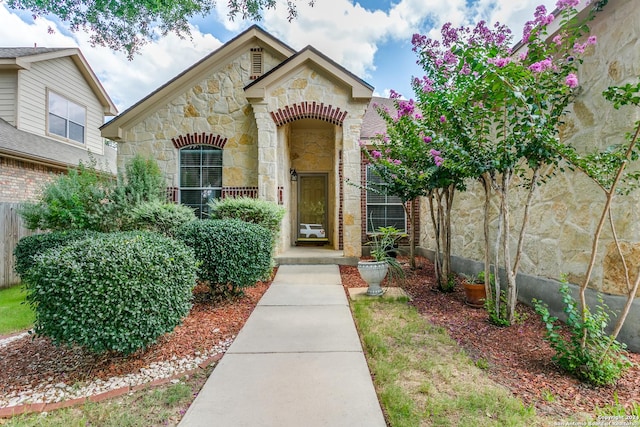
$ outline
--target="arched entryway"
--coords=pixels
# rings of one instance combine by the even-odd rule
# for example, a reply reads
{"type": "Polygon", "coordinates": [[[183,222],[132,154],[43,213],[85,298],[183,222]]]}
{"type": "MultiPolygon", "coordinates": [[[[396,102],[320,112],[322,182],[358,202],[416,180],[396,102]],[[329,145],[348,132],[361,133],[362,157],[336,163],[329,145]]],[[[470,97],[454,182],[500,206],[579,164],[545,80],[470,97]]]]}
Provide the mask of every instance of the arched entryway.
{"type": "Polygon", "coordinates": [[[338,234],[339,206],[338,152],[336,138],[336,125],[323,120],[313,119],[300,119],[288,124],[287,141],[291,172],[295,174],[290,194],[291,220],[291,244],[325,244],[337,249],[340,243],[338,234]]]}

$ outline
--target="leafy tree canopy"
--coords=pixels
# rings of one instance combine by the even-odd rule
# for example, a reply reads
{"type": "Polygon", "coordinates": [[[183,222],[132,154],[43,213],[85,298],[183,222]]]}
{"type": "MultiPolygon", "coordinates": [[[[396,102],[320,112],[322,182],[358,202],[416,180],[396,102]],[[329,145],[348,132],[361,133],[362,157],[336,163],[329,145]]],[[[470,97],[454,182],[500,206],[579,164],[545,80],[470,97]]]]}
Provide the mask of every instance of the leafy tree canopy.
{"type": "MultiPolygon", "coordinates": [[[[163,36],[173,32],[182,37],[190,35],[189,18],[210,13],[216,4],[216,0],[111,0],[107,1],[85,0],[7,0],[7,5],[11,8],[31,11],[34,17],[52,14],[69,24],[71,31],[88,31],[91,35],[90,39],[92,43],[113,49],[125,51],[130,60],[144,44],[153,39],[159,34],[163,36]]],[[[232,20],[239,16],[243,19],[260,20],[264,10],[276,8],[276,0],[228,0],[229,18],[232,20]]],[[[287,0],[288,21],[293,20],[297,15],[296,0],[287,0]]],[[[313,6],[314,0],[309,0],[309,4],[313,6]]]]}

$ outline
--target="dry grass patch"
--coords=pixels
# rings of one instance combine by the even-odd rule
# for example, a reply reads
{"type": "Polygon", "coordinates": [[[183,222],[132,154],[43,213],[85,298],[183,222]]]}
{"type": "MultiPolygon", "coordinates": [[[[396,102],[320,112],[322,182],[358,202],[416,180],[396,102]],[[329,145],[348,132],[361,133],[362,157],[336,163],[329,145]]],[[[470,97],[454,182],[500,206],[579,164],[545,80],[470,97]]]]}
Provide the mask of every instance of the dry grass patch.
{"type": "Polygon", "coordinates": [[[432,326],[402,299],[390,300],[356,300],[352,306],[379,397],[390,426],[500,426],[547,425],[554,420],[537,417],[533,408],[526,407],[505,388],[492,381],[464,352],[447,334],[443,328],[432,326]]]}

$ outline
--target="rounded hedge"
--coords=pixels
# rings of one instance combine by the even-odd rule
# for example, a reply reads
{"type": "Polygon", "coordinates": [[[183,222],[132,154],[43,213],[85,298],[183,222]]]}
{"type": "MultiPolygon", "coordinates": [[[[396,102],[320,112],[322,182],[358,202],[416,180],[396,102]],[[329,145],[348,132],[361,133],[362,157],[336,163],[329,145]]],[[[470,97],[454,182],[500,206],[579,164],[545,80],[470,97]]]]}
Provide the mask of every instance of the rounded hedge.
{"type": "Polygon", "coordinates": [[[37,314],[34,329],[36,334],[50,337],[55,344],[77,344],[97,353],[112,351],[128,354],[152,344],[162,335],[173,330],[189,312],[196,275],[196,263],[193,251],[181,243],[154,233],[134,232],[98,235],[84,240],[77,240],[66,245],[48,250],[35,257],[34,264],[26,273],[24,282],[27,293],[27,300],[37,314]]]}
{"type": "Polygon", "coordinates": [[[241,288],[255,285],[256,281],[263,280],[269,276],[272,266],[273,235],[269,230],[259,225],[234,219],[213,220],[209,219],[185,224],[176,230],[175,237],[194,249],[196,257],[199,263],[198,275],[201,280],[208,282],[214,293],[225,293],[229,287],[236,293],[241,288]]]}
{"type": "Polygon", "coordinates": [[[245,197],[230,198],[212,200],[209,204],[210,210],[209,214],[211,219],[236,219],[260,225],[270,230],[277,236],[280,230],[281,221],[285,213],[285,208],[273,202],[260,199],[245,197]]]}
{"type": "Polygon", "coordinates": [[[196,217],[193,209],[185,205],[158,201],[150,201],[148,202],[143,202],[132,208],[128,215],[129,228],[135,230],[141,230],[157,232],[168,237],[172,237],[174,230],[185,223],[196,220],[196,217]]]}
{"type": "Polygon", "coordinates": [[[61,246],[77,240],[84,239],[90,236],[94,236],[98,232],[85,230],[72,230],[68,231],[56,231],[48,233],[32,235],[20,239],[14,250],[15,263],[14,270],[22,277],[27,270],[32,266],[34,257],[49,249],[61,246]]]}

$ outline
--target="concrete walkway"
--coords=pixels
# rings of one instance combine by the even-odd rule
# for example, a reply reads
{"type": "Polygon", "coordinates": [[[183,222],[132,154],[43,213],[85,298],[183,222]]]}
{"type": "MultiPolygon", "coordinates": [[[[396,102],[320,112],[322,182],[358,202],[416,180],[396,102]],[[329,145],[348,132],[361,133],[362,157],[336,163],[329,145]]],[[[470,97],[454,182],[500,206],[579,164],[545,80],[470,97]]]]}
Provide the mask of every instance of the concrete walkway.
{"type": "Polygon", "coordinates": [[[236,339],[219,363],[180,423],[184,427],[205,426],[210,427],[271,426],[284,427],[343,426],[382,427],[386,426],[341,282],[337,265],[281,265],[271,286],[260,301],[236,339]]]}

